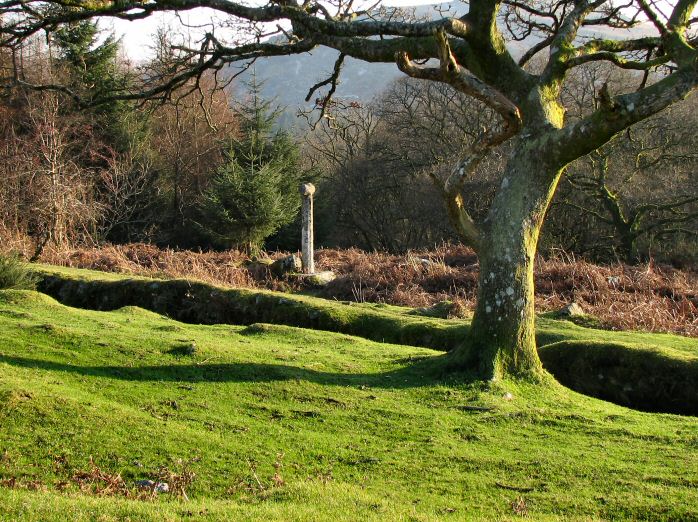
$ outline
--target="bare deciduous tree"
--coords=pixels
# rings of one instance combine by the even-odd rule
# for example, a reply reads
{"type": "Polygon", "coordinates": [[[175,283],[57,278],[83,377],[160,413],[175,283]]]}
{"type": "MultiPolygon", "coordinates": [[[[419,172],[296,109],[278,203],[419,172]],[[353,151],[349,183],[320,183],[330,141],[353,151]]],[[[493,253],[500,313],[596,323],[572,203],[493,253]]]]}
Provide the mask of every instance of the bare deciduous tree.
{"type": "Polygon", "coordinates": [[[32,129],[31,133],[20,139],[22,154],[21,166],[24,170],[21,174],[27,189],[31,194],[29,214],[37,246],[33,258],[37,260],[47,243],[62,246],[76,241],[79,237],[83,239],[93,237],[98,206],[91,189],[90,172],[82,167],[76,159],[75,151],[87,143],[89,148],[89,139],[85,139],[89,132],[78,122],[60,116],[58,96],[52,92],[39,96],[29,96],[27,103],[27,122],[32,129]]]}
{"type": "MultiPolygon", "coordinates": [[[[600,148],[581,158],[568,167],[566,181],[550,212],[547,229],[552,230],[559,242],[573,251],[607,259],[619,257],[630,264],[646,259],[652,253],[666,254],[666,244],[676,245],[681,240],[688,241],[697,235],[695,228],[698,217],[698,188],[695,167],[698,156],[696,149],[694,99],[675,105],[663,112],[634,125],[600,148]]],[[[614,90],[632,90],[647,80],[636,71],[625,71],[603,63],[594,63],[578,69],[565,87],[563,97],[569,100],[569,117],[580,119],[599,107],[600,99],[595,99],[596,86],[607,84],[614,90]]]]}
{"type": "MultiPolygon", "coordinates": [[[[404,78],[394,82],[374,102],[364,105],[354,102],[333,102],[326,115],[308,139],[309,149],[324,161],[324,170],[331,173],[326,188],[333,199],[332,207],[338,226],[350,240],[373,249],[397,252],[415,248],[427,248],[443,241],[458,239],[458,212],[443,214],[443,202],[451,203],[452,199],[444,190],[445,182],[452,169],[452,158],[461,156],[495,116],[486,106],[444,84],[404,78]],[[449,218],[455,219],[449,227],[449,218]]],[[[459,190],[458,199],[476,221],[481,222],[490,203],[496,179],[496,155],[491,155],[473,179],[467,179],[459,190]]],[[[461,240],[468,243],[468,236],[460,236],[461,240]]]]}

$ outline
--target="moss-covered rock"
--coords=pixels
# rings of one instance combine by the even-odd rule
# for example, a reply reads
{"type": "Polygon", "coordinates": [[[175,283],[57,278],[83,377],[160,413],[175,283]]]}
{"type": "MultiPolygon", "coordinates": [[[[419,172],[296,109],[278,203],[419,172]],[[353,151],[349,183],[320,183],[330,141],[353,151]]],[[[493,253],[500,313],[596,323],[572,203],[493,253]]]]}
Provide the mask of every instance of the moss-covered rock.
{"type": "Polygon", "coordinates": [[[419,315],[427,317],[434,317],[446,319],[453,318],[463,318],[470,314],[461,303],[455,302],[448,300],[444,300],[427,307],[423,307],[414,309],[410,313],[414,315],[419,315]]]}

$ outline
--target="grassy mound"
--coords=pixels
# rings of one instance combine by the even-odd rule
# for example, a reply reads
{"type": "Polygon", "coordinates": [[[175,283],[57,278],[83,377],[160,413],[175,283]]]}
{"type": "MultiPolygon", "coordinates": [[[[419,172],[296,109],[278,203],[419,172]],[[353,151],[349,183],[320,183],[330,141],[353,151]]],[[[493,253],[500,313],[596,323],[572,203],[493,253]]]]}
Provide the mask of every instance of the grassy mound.
{"type": "Polygon", "coordinates": [[[552,382],[537,387],[519,382],[483,383],[440,373],[442,353],[422,348],[377,343],[348,335],[273,325],[189,325],[133,308],[108,313],[69,308],[35,292],[0,292],[0,518],[36,520],[166,520],[507,520],[524,514],[543,520],[581,519],[690,520],[698,518],[698,431],[693,418],[640,413],[577,394],[552,382]],[[136,480],[168,480],[173,492],[156,495],[136,489],[136,480]],[[193,354],[177,348],[196,345],[193,354]]]}
{"type": "MultiPolygon", "coordinates": [[[[678,270],[653,263],[641,266],[622,265],[600,266],[563,257],[537,260],[535,270],[536,298],[541,311],[555,311],[575,300],[608,329],[671,332],[698,337],[698,273],[694,270],[678,270]]],[[[333,271],[338,277],[320,292],[326,299],[382,302],[414,308],[428,308],[442,300],[450,300],[456,305],[449,315],[466,315],[475,305],[478,274],[477,256],[466,246],[445,244],[435,249],[398,255],[375,252],[369,253],[354,249],[319,249],[316,253],[316,268],[333,271]]],[[[301,289],[300,281],[273,277],[265,270],[249,271],[245,266],[246,254],[237,251],[215,252],[198,252],[162,249],[149,244],[125,244],[72,249],[48,249],[41,255],[45,263],[154,277],[195,279],[218,285],[288,291],[301,289]]],[[[288,255],[277,251],[274,258],[288,255]]]]}
{"type": "Polygon", "coordinates": [[[268,291],[220,287],[201,282],[180,279],[160,280],[137,277],[133,278],[85,270],[51,267],[42,269],[42,279],[38,286],[39,290],[70,306],[99,310],[112,310],[129,306],[138,306],[188,323],[201,324],[228,324],[247,325],[260,322],[296,326],[350,334],[381,342],[396,343],[432,348],[448,351],[461,342],[468,328],[467,323],[415,316],[407,308],[371,303],[343,303],[307,296],[268,291]]]}
{"type": "MultiPolygon", "coordinates": [[[[340,303],[308,296],[285,294],[275,292],[224,288],[187,280],[157,280],[145,278],[133,278],[84,270],[51,267],[45,268],[39,288],[68,305],[100,310],[120,310],[124,313],[144,314],[143,308],[189,323],[250,325],[256,323],[273,323],[355,335],[381,342],[389,342],[447,351],[462,343],[470,324],[463,320],[448,320],[422,316],[411,309],[379,304],[340,303]]],[[[540,351],[545,368],[563,383],[578,391],[624,405],[651,411],[697,414],[698,392],[696,385],[682,387],[672,384],[679,375],[690,380],[696,373],[692,362],[698,355],[698,342],[694,339],[674,335],[631,332],[610,332],[582,326],[547,315],[538,320],[538,345],[544,347],[557,343],[552,349],[540,351]],[[615,357],[618,363],[609,379],[597,378],[608,373],[608,357],[615,357]],[[655,352],[664,350],[661,357],[644,357],[650,345],[655,352]],[[570,372],[571,357],[585,353],[575,364],[579,369],[570,372]],[[611,347],[607,356],[602,355],[609,342],[611,347]],[[569,343],[577,349],[566,350],[569,343]]],[[[594,325],[593,321],[585,320],[581,325],[594,325]]],[[[185,353],[190,348],[184,347],[179,350],[185,353]]]]}
{"type": "Polygon", "coordinates": [[[563,384],[582,393],[638,409],[649,411],[666,411],[698,416],[698,349],[693,356],[681,351],[651,346],[635,346],[627,344],[594,341],[563,341],[541,347],[538,352],[545,367],[563,384]]]}

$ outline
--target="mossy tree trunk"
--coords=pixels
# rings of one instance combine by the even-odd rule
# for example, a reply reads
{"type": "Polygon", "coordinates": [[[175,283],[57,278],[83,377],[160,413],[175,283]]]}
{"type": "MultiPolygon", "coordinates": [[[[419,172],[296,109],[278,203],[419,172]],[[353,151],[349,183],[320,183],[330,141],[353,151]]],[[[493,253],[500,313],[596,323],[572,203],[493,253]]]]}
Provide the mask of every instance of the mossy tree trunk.
{"type": "Polygon", "coordinates": [[[533,377],[543,371],[536,350],[535,333],[534,281],[533,272],[538,239],[543,220],[562,171],[552,158],[546,158],[549,143],[544,139],[536,139],[524,130],[528,138],[520,138],[515,146],[498,191],[481,231],[481,240],[478,253],[480,266],[478,298],[469,338],[463,345],[451,354],[452,363],[464,369],[476,369],[480,376],[488,378],[499,378],[507,374],[533,377]]]}

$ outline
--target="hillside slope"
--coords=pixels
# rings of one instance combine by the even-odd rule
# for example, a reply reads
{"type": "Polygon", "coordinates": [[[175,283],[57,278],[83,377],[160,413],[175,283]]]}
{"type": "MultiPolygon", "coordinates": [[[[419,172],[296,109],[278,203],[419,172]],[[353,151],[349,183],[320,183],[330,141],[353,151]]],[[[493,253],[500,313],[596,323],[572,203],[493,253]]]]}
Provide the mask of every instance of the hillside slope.
{"type": "Polygon", "coordinates": [[[421,348],[381,344],[346,335],[280,326],[187,325],[132,306],[107,313],[69,308],[35,292],[1,291],[0,304],[0,518],[36,520],[115,519],[161,520],[165,519],[332,520],[482,520],[515,518],[525,513],[537,518],[692,520],[698,518],[698,426],[694,418],[639,413],[576,394],[552,382],[537,386],[520,383],[469,383],[466,376],[444,376],[440,369],[441,353],[421,348]],[[135,489],[135,480],[167,480],[175,491],[153,497],[135,489]]]}

